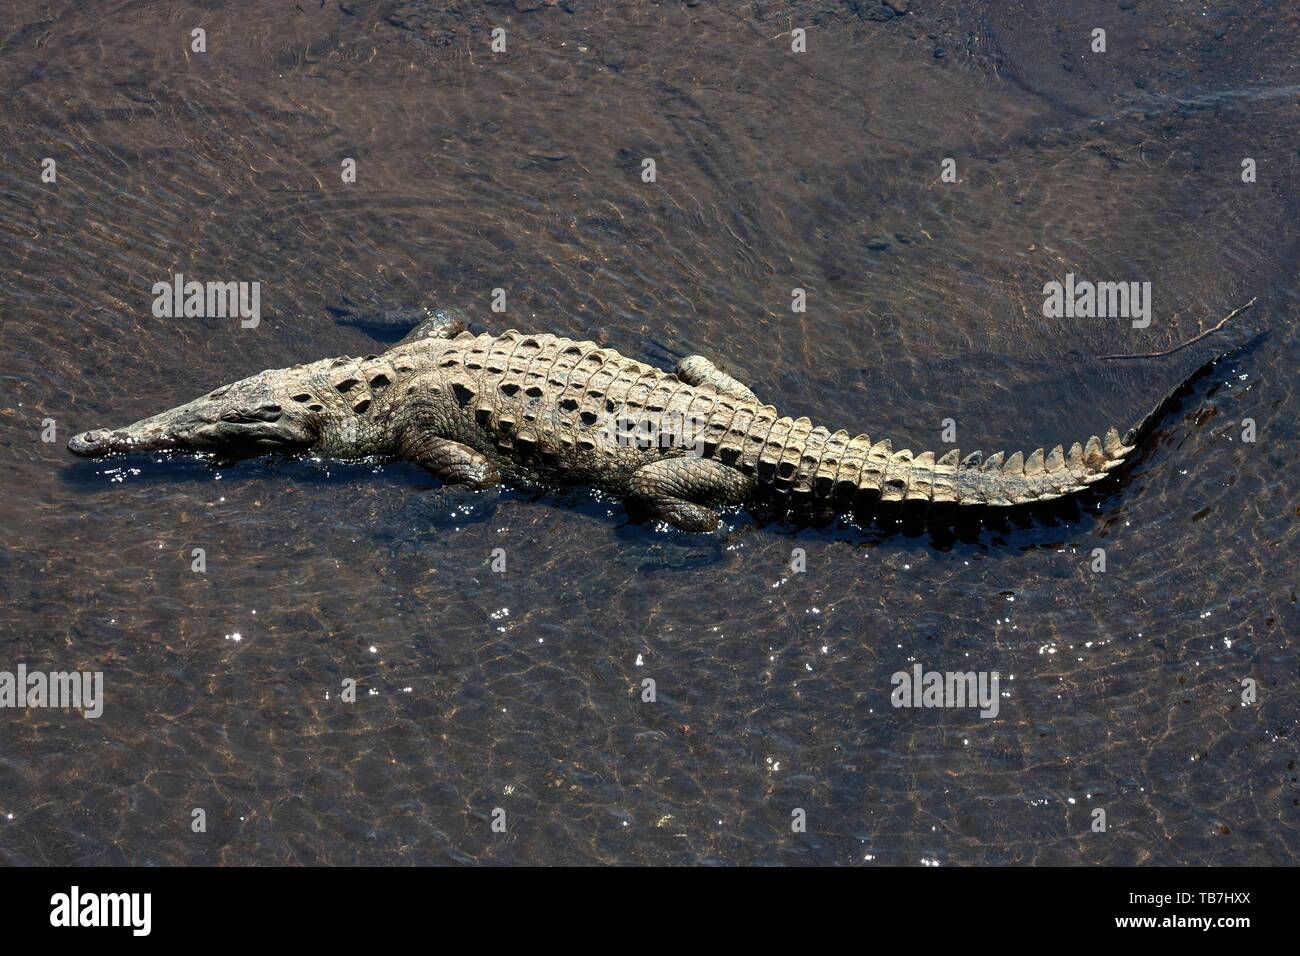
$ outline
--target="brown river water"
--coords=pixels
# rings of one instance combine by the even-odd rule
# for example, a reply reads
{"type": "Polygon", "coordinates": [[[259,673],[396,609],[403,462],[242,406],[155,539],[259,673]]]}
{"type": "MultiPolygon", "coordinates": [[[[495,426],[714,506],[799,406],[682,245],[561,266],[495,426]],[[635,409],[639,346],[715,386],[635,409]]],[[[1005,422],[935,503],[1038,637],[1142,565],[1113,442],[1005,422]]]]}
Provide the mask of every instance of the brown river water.
{"type": "Polygon", "coordinates": [[[768,863],[789,864],[1293,864],[1300,860],[1298,284],[1300,12],[1294,2],[1181,0],[688,2],[84,2],[15,0],[0,27],[0,375],[0,670],[102,671],[103,716],[49,708],[0,708],[0,864],[768,863]],[[963,450],[1033,449],[1132,424],[1193,368],[1234,346],[1165,417],[1130,476],[1074,517],[1003,525],[966,535],[766,522],[735,508],[716,535],[691,535],[629,520],[621,505],[581,489],[557,494],[445,488],[408,464],[268,458],[229,466],[191,458],[73,459],[63,446],[76,431],[131,422],[263,369],[384,347],[346,318],[440,304],[466,307],[479,330],[524,329],[594,339],[656,365],[697,350],[723,361],[783,412],[940,452],[945,418],[963,450]],[[1001,674],[997,717],[968,708],[894,708],[891,675],[914,666],[1001,674]],[[1151,283],[1151,320],[1043,317],[1043,286],[1066,277],[1151,283]],[[154,317],[152,286],[178,273],[198,281],[260,282],[261,320],[154,317]],[[1102,355],[1166,351],[1254,300],[1227,330],[1162,358],[1115,360],[1102,355]]]}

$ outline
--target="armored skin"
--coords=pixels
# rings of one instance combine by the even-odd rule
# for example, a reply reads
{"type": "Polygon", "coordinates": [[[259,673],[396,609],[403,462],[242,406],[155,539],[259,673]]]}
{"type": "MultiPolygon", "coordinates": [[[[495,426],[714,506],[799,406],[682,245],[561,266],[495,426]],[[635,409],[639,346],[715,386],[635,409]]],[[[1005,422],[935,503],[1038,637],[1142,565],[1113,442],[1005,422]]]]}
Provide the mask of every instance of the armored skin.
{"type": "Polygon", "coordinates": [[[1082,492],[1124,465],[1164,402],[1123,438],[1115,429],[1069,447],[988,456],[894,450],[892,444],[783,416],[705,358],[691,355],[669,373],[594,344],[545,334],[472,335],[456,312],[435,312],[388,352],[363,358],[340,357],[261,373],[124,428],[84,432],[69,441],[70,452],[88,458],[123,452],[210,451],[227,456],[308,452],[333,459],[383,456],[409,460],[445,482],[483,488],[502,482],[595,486],[619,497],[633,510],[687,531],[709,531],[719,524],[716,508],[765,501],[802,515],[848,514],[946,520],[960,513],[1028,507],[1082,492]]]}

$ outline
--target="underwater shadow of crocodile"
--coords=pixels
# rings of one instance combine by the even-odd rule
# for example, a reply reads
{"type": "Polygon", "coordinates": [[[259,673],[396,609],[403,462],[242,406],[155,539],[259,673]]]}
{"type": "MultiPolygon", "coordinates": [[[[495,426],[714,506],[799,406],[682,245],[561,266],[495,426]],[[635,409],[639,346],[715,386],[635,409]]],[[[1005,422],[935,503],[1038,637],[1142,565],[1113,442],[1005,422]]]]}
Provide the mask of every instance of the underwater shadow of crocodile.
{"type": "Polygon", "coordinates": [[[126,427],[82,432],[68,442],[70,452],[88,459],[133,452],[206,452],[227,459],[306,453],[339,460],[379,457],[409,461],[445,483],[481,489],[504,483],[531,489],[587,485],[621,499],[634,516],[653,518],[685,531],[712,531],[721,523],[717,508],[746,505],[761,524],[783,518],[816,525],[842,516],[886,530],[978,526],[1078,518],[1083,498],[1113,492],[1166,412],[1217,359],[1202,365],[1122,436],[1115,428],[1071,446],[995,455],[895,451],[890,443],[784,416],[702,355],[687,356],[669,373],[594,344],[545,334],[471,334],[458,310],[437,310],[382,355],[333,358],[258,374],[126,427]]]}

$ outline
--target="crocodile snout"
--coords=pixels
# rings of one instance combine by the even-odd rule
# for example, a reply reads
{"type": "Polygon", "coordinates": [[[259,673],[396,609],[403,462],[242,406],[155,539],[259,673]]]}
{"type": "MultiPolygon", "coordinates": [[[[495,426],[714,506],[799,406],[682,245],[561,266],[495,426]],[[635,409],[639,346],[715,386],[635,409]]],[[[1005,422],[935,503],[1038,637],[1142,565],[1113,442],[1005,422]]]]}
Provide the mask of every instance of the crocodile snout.
{"type": "Polygon", "coordinates": [[[92,430],[73,436],[69,441],[67,446],[69,451],[81,457],[94,457],[109,453],[112,449],[113,434],[107,430],[92,430]]]}

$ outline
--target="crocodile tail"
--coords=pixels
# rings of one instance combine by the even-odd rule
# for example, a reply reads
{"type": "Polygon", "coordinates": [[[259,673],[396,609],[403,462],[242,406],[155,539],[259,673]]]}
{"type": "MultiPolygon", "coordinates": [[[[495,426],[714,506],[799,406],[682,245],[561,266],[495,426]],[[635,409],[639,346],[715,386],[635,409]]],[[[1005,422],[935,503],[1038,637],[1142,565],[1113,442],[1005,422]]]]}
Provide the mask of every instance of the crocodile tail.
{"type": "Polygon", "coordinates": [[[863,466],[856,472],[854,507],[860,509],[941,515],[948,509],[972,507],[1003,509],[1029,506],[1078,494],[1134,462],[1138,450],[1168,412],[1189,389],[1193,382],[1223,355],[1218,356],[1198,369],[1171,391],[1135,426],[1122,435],[1116,428],[1074,444],[1067,450],[1060,444],[1049,450],[1040,448],[1027,455],[1018,451],[1008,456],[1001,452],[985,457],[978,451],[964,457],[954,449],[937,458],[929,452],[915,456],[910,450],[893,451],[888,441],[871,445],[865,452],[863,466]]]}
{"type": "Polygon", "coordinates": [[[1092,436],[1085,442],[1075,442],[1067,452],[1060,444],[1047,453],[1041,448],[1026,455],[1018,451],[1008,456],[1000,452],[984,459],[979,451],[958,461],[950,475],[936,477],[935,484],[948,484],[935,499],[937,503],[998,508],[1018,507],[1054,500],[1079,493],[1123,467],[1132,457],[1138,446],[1137,437],[1132,430],[1122,438],[1114,427],[1103,436],[1092,436]]]}
{"type": "Polygon", "coordinates": [[[1049,452],[1039,449],[1026,456],[1019,451],[1007,457],[1002,452],[985,457],[978,451],[963,458],[955,448],[937,458],[930,452],[915,455],[909,449],[894,451],[888,439],[860,450],[859,459],[847,458],[853,481],[849,487],[840,486],[834,498],[839,506],[863,513],[943,516],[946,511],[961,507],[1010,508],[1048,501],[1081,492],[1121,467],[1135,450],[1131,434],[1122,439],[1114,428],[1103,437],[1093,436],[1084,443],[1076,443],[1067,451],[1059,445],[1049,452]]]}

